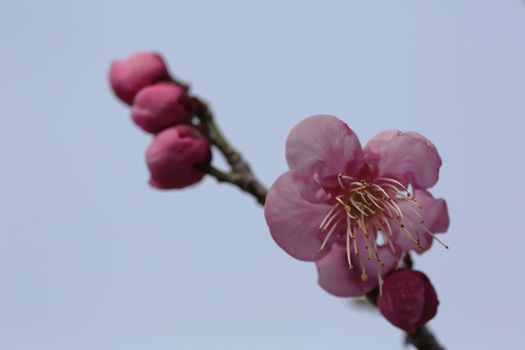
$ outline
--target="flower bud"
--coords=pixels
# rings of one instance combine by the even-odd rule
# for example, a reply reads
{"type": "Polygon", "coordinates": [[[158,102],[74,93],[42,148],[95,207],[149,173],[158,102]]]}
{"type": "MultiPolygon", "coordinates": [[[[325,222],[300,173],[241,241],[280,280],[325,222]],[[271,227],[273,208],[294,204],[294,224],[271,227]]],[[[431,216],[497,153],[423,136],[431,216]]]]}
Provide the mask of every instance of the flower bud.
{"type": "Polygon", "coordinates": [[[204,174],[198,167],[208,165],[211,160],[211,151],[209,141],[194,127],[187,125],[178,125],[178,126],[167,128],[156,135],[146,152],[146,161],[151,175],[149,183],[152,186],[159,189],[168,189],[183,188],[199,181],[203,178],[204,174]]]}
{"type": "Polygon", "coordinates": [[[116,61],[111,64],[109,75],[110,83],[116,95],[127,104],[131,104],[137,92],[141,89],[155,82],[169,79],[167,68],[161,56],[157,54],[149,52],[139,52],[121,61],[116,61]]]}
{"type": "Polygon", "coordinates": [[[188,97],[186,90],[178,85],[170,82],[161,82],[146,87],[140,90],[135,97],[132,107],[132,117],[135,123],[144,130],[151,133],[156,133],[167,127],[186,122],[192,115],[187,103],[188,97]]]}
{"type": "Polygon", "coordinates": [[[398,270],[389,274],[385,279],[382,288],[382,292],[377,301],[378,308],[385,318],[397,327],[411,333],[415,331],[417,327],[422,326],[436,315],[439,302],[435,290],[427,276],[422,272],[410,270],[398,270]]]}

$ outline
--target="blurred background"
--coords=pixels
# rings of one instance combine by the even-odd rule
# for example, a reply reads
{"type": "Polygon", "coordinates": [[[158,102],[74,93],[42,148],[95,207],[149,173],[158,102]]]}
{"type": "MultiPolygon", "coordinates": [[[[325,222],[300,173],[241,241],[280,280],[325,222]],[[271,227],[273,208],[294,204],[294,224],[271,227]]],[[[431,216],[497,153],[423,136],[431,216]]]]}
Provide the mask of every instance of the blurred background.
{"type": "Polygon", "coordinates": [[[525,5],[521,0],[283,1],[15,1],[0,3],[0,170],[0,348],[13,350],[108,349],[402,349],[402,333],[374,312],[356,308],[346,299],[335,298],[319,288],[314,264],[293,260],[272,241],[260,208],[252,198],[211,178],[188,190],[163,192],[149,188],[143,154],[151,138],[132,125],[127,108],[114,97],[107,84],[108,64],[143,49],[161,52],[176,76],[191,83],[193,92],[209,101],[223,130],[248,159],[263,182],[269,186],[286,168],[283,145],[290,129],[303,118],[316,113],[333,113],[347,122],[364,142],[376,133],[389,128],[418,131],[436,143],[444,162],[434,194],[447,199],[452,220],[449,233],[442,237],[452,249],[447,251],[438,245],[414,262],[432,278],[442,303],[430,326],[449,349],[518,349],[522,343],[525,284],[523,277],[525,234],[521,221],[523,209],[525,86],[525,5]]]}

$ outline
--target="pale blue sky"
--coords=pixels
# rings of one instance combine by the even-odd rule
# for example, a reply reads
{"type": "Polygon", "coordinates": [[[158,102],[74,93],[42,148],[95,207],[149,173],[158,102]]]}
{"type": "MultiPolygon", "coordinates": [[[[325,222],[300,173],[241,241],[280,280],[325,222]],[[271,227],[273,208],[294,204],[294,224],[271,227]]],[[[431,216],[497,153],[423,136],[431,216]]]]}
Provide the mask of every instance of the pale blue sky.
{"type": "Polygon", "coordinates": [[[522,343],[525,285],[523,279],[525,232],[521,222],[524,192],[525,42],[525,6],[521,0],[217,1],[15,1],[0,3],[0,94],[2,126],[0,130],[0,348],[9,350],[218,349],[401,349],[401,333],[377,315],[350,307],[348,301],[332,297],[318,287],[314,265],[293,260],[271,240],[261,210],[250,197],[210,179],[191,189],[178,192],[158,192],[148,187],[143,154],[151,138],[131,125],[127,109],[111,95],[106,78],[109,62],[142,49],[162,52],[176,76],[191,82],[194,92],[210,101],[223,130],[250,161],[264,183],[269,184],[286,169],[283,144],[290,128],[303,118],[316,113],[333,113],[348,122],[364,142],[380,130],[396,128],[424,133],[437,145],[445,164],[434,193],[447,199],[453,222],[445,239],[451,250],[436,248],[415,261],[434,281],[442,304],[431,326],[450,349],[517,349],[522,343]]]}

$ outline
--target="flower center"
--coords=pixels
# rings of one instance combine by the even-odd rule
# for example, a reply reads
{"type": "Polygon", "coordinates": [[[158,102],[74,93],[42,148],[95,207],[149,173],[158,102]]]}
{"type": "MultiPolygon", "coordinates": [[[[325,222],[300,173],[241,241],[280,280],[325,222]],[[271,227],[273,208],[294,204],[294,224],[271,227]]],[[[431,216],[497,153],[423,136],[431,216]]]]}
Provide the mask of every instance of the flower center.
{"type": "Polygon", "coordinates": [[[397,253],[393,243],[394,229],[399,232],[417,247],[422,248],[420,234],[427,233],[442,244],[424,224],[422,213],[422,207],[413,197],[408,188],[398,181],[392,178],[382,177],[369,181],[365,180],[357,180],[340,172],[337,178],[341,193],[334,197],[336,202],[320,224],[321,233],[325,235],[320,251],[324,249],[331,236],[336,232],[338,236],[346,241],[346,250],[349,269],[353,268],[351,256],[354,255],[354,262],[359,263],[361,271],[361,281],[368,281],[364,260],[375,261],[377,265],[380,290],[382,285],[381,268],[385,266],[380,257],[379,250],[383,245],[387,245],[399,262],[401,255],[397,253]]]}

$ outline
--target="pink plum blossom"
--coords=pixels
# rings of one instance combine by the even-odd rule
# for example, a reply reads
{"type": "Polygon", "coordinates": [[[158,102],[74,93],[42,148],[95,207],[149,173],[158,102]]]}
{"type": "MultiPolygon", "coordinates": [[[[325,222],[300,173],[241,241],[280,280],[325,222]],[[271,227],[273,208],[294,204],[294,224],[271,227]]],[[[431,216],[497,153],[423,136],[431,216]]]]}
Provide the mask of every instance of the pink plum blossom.
{"type": "Polygon", "coordinates": [[[204,173],[199,167],[205,166],[209,164],[211,160],[210,142],[194,127],[187,125],[180,125],[173,127],[167,128],[155,136],[151,144],[146,151],[146,160],[150,173],[150,185],[159,189],[174,189],[187,187],[203,179],[204,173]]]}
{"type": "Polygon", "coordinates": [[[422,272],[410,270],[399,270],[391,273],[385,277],[381,295],[377,301],[377,306],[384,317],[394,325],[410,333],[414,332],[416,328],[425,324],[436,315],[439,302],[435,290],[427,276],[422,272]]]}
{"type": "Polygon", "coordinates": [[[268,192],[265,207],[265,215],[273,240],[290,255],[300,260],[316,262],[319,275],[319,283],[328,292],[338,296],[356,296],[363,295],[382,283],[382,277],[397,266],[404,253],[411,249],[421,253],[430,247],[437,233],[447,231],[449,221],[446,204],[443,199],[436,199],[426,190],[437,182],[441,160],[434,145],[420,134],[395,130],[385,131],[372,138],[363,149],[353,130],[335,116],[318,115],[307,118],[294,127],[286,141],[286,158],[290,169],[278,178],[268,192]]]}
{"type": "Polygon", "coordinates": [[[113,62],[110,67],[109,78],[112,88],[116,95],[124,102],[131,105],[135,96],[140,89],[159,81],[168,80],[169,76],[166,66],[161,56],[155,53],[147,52],[139,52],[123,60],[113,62]]]}
{"type": "Polygon", "coordinates": [[[186,122],[191,116],[191,112],[187,102],[188,100],[187,90],[180,86],[170,82],[161,82],[145,87],[138,92],[134,99],[132,107],[132,117],[135,123],[144,130],[151,133],[156,133],[167,127],[186,122]]]}

